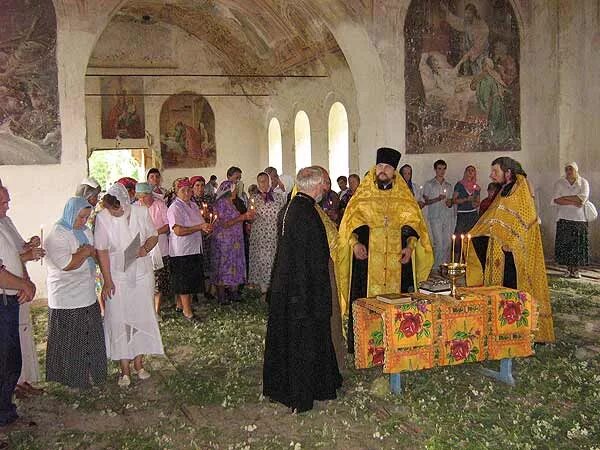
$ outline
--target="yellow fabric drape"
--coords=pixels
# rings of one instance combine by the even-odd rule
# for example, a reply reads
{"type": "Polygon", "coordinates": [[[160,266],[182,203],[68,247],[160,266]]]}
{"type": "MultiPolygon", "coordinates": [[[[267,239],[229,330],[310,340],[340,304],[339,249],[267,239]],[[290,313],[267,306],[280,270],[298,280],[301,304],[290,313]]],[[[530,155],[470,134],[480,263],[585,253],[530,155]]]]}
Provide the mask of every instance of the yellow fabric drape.
{"type": "Polygon", "coordinates": [[[504,255],[502,248],[510,250],[513,254],[517,275],[517,289],[530,293],[538,303],[539,315],[539,328],[535,335],[535,342],[554,342],[555,339],[544,256],[537,213],[527,180],[522,175],[517,175],[517,180],[510,194],[504,197],[498,194],[488,209],[469,233],[472,237],[489,236],[484,274],[472,242],[470,243],[467,265],[467,286],[492,286],[503,285],[504,263],[504,255]]]}
{"type": "Polygon", "coordinates": [[[397,290],[400,286],[401,274],[401,228],[406,225],[411,227],[418,233],[419,238],[415,245],[413,269],[417,283],[428,278],[433,262],[433,252],[426,224],[420,208],[413,195],[397,172],[392,189],[386,190],[379,189],[375,182],[375,167],[365,177],[347,205],[339,230],[339,237],[336,252],[336,275],[342,315],[346,315],[348,311],[353,253],[353,248],[357,241],[353,231],[366,224],[370,229],[369,242],[367,296],[372,296],[397,290]]]}

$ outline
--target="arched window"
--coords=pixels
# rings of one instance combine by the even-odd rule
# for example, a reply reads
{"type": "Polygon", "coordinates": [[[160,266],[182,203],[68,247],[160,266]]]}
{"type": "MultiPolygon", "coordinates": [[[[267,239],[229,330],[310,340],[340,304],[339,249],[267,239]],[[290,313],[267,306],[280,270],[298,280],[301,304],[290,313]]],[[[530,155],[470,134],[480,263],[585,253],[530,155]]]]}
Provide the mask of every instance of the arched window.
{"type": "Polygon", "coordinates": [[[349,172],[349,132],[348,119],[345,107],[340,102],[336,102],[332,106],[330,110],[328,122],[329,156],[329,171],[333,187],[335,190],[337,178],[342,175],[348,176],[349,172]]]}
{"type": "Polygon", "coordinates": [[[276,168],[279,174],[281,174],[283,170],[282,163],[282,144],[281,129],[280,124],[277,118],[272,118],[269,124],[268,131],[268,145],[269,153],[268,158],[269,162],[269,166],[276,168]]]}
{"type": "Polygon", "coordinates": [[[300,169],[311,165],[311,146],[310,125],[308,115],[303,111],[299,111],[296,116],[294,129],[295,133],[295,158],[296,172],[300,169]]]}

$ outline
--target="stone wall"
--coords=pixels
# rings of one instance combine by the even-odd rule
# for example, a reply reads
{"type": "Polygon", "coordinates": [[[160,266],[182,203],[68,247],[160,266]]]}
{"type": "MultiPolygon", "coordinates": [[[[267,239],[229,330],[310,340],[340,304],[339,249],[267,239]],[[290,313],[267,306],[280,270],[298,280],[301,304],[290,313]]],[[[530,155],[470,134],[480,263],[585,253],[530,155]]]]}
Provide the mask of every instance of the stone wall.
{"type": "MultiPolygon", "coordinates": [[[[315,2],[323,11],[323,17],[342,51],[348,66],[331,63],[332,75],[328,80],[288,80],[267,85],[276,94],[265,103],[226,99],[210,101],[216,116],[219,153],[216,171],[221,177],[228,164],[237,163],[245,172],[247,185],[252,175],[267,164],[267,127],[271,117],[278,116],[283,130],[284,172],[293,173],[293,119],[298,109],[304,109],[311,119],[314,163],[327,165],[327,116],[331,105],[338,99],[345,105],[350,120],[351,170],[362,173],[373,165],[375,147],[389,145],[404,149],[405,123],[403,59],[403,25],[408,1],[374,0],[369,8],[362,2],[315,2]]],[[[592,187],[592,198],[600,207],[600,159],[598,155],[600,104],[599,4],[597,0],[513,0],[521,35],[521,83],[522,151],[511,154],[523,163],[535,186],[543,228],[546,256],[552,257],[555,219],[550,202],[553,182],[562,174],[562,164],[575,159],[592,187]]],[[[57,60],[63,149],[60,165],[0,167],[0,176],[11,191],[12,202],[10,214],[25,237],[39,232],[40,224],[51,225],[59,216],[66,200],[87,172],[87,147],[108,144],[98,139],[97,108],[86,96],[86,72],[90,56],[109,20],[124,0],[55,0],[57,15],[57,60]]],[[[147,88],[153,91],[195,91],[202,94],[205,89],[231,89],[229,82],[176,78],[147,79],[147,88]]],[[[489,153],[445,154],[449,164],[448,179],[458,181],[466,164],[474,164],[478,169],[482,186],[486,182],[490,163],[498,154],[489,153]]],[[[415,181],[421,183],[432,176],[431,165],[438,155],[408,155],[402,160],[413,164],[415,181]]],[[[208,57],[196,39],[194,46],[181,45],[177,54],[180,61],[196,62],[205,57],[207,66],[215,68],[214,55],[208,57]]],[[[159,97],[151,97],[146,106],[146,126],[158,144],[159,97]]],[[[31,264],[30,269],[41,296],[45,295],[45,271],[39,264],[31,264]]],[[[600,260],[600,229],[597,222],[591,226],[593,256],[600,260]]],[[[179,175],[179,171],[167,171],[167,182],[179,175]]]]}

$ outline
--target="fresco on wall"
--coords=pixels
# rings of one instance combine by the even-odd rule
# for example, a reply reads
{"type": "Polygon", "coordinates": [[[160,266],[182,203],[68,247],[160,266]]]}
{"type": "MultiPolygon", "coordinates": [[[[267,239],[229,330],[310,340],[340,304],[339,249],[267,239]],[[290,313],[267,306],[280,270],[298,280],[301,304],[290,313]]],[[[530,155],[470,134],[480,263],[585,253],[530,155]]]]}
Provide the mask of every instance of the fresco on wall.
{"type": "Polygon", "coordinates": [[[0,16],[0,164],[18,165],[59,163],[61,155],[61,140],[59,110],[56,53],[55,55],[57,29],[55,11],[51,0],[42,0],[34,2],[25,2],[21,0],[3,0],[0,16]]]}
{"type": "Polygon", "coordinates": [[[216,163],[215,118],[212,108],[206,99],[199,95],[186,94],[171,96],[163,105],[160,116],[161,154],[164,168],[185,168],[214,167],[216,163]]]}
{"type": "Polygon", "coordinates": [[[101,126],[103,139],[114,139],[118,137],[124,139],[139,139],[145,137],[144,97],[139,94],[143,94],[143,79],[140,77],[124,77],[101,77],[100,82],[100,88],[102,96],[102,117],[101,126]]]}
{"type": "Polygon", "coordinates": [[[406,133],[408,153],[430,153],[520,150],[520,94],[519,71],[519,37],[516,18],[508,0],[420,0],[411,2],[404,27],[405,43],[406,133]]]}

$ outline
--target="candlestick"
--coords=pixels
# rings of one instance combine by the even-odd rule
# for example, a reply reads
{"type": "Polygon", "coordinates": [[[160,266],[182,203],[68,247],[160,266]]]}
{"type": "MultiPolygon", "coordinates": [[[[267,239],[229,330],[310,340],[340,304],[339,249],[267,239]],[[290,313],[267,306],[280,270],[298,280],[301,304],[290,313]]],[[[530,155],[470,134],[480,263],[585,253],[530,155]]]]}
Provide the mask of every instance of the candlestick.
{"type": "Polygon", "coordinates": [[[468,256],[471,239],[471,235],[469,234],[467,234],[467,246],[465,260],[465,264],[468,264],[468,256]]]}
{"type": "MultiPolygon", "coordinates": [[[[43,249],[44,233],[44,226],[42,223],[40,226],[40,248],[43,249]]],[[[43,267],[43,258],[44,257],[40,258],[40,263],[43,267]]]]}
{"type": "Polygon", "coordinates": [[[464,234],[461,234],[461,243],[459,259],[459,264],[462,264],[463,260],[464,242],[464,234]]]}
{"type": "Polygon", "coordinates": [[[455,250],[455,244],[456,236],[454,233],[452,236],[452,257],[451,255],[452,260],[452,264],[454,264],[455,260],[454,252],[455,250]]]}

